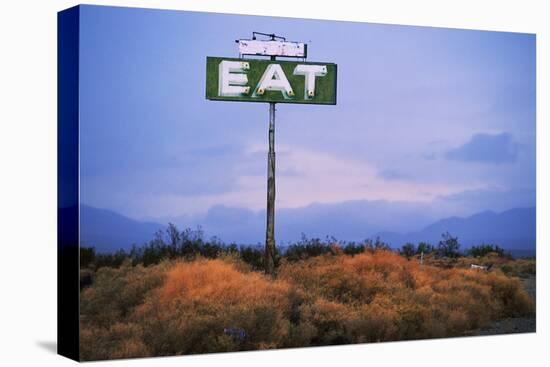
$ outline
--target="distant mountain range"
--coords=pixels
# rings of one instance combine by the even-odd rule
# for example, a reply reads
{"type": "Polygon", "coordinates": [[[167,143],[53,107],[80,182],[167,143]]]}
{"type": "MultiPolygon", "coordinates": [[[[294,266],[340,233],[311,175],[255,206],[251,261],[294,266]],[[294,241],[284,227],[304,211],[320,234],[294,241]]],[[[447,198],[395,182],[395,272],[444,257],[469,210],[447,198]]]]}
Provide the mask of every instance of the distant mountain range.
{"type": "MultiPolygon", "coordinates": [[[[511,251],[518,256],[533,256],[535,252],[535,242],[536,214],[535,207],[529,208],[517,208],[498,213],[487,211],[481,212],[468,217],[451,217],[440,220],[418,231],[406,233],[390,232],[378,232],[374,234],[393,247],[399,247],[408,242],[417,243],[422,241],[436,245],[441,238],[442,233],[447,231],[458,238],[464,248],[484,243],[489,244],[496,244],[511,251]]],[[[82,246],[93,246],[100,252],[109,252],[122,248],[128,250],[133,244],[141,245],[152,239],[157,230],[166,228],[166,224],[162,224],[151,222],[142,222],[134,220],[109,210],[95,208],[85,205],[81,205],[81,216],[80,237],[82,246]]],[[[216,233],[206,233],[211,236],[216,233]]]]}
{"type": "Polygon", "coordinates": [[[129,250],[133,244],[141,245],[153,239],[155,232],[168,226],[152,222],[142,222],[128,218],[113,211],[104,209],[100,209],[85,205],[80,205],[81,220],[80,231],[80,238],[81,246],[88,247],[95,247],[98,252],[111,252],[120,249],[129,250]]]}
{"type": "Polygon", "coordinates": [[[517,208],[498,213],[487,211],[481,212],[465,218],[457,217],[445,218],[434,223],[417,232],[406,233],[384,232],[376,233],[380,238],[394,247],[399,247],[408,242],[417,243],[422,241],[437,245],[443,233],[447,231],[454,236],[458,237],[460,243],[465,248],[484,243],[498,245],[510,251],[517,256],[531,256],[535,255],[536,239],[536,212],[535,207],[529,208],[517,208]]]}

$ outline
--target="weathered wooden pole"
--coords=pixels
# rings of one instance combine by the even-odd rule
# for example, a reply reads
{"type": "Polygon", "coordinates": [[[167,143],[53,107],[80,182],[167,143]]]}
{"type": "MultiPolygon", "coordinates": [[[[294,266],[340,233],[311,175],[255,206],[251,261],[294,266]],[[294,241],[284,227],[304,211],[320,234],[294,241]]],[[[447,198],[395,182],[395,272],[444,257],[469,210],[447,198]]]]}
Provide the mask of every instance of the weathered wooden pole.
{"type": "Polygon", "coordinates": [[[265,270],[266,274],[274,275],[274,272],[276,251],[275,248],[275,237],[274,233],[275,217],[275,153],[274,145],[275,125],[275,103],[271,102],[269,108],[269,142],[268,161],[267,184],[267,214],[266,237],[265,260],[265,270]]]}
{"type": "MultiPolygon", "coordinates": [[[[275,245],[275,236],[274,232],[275,222],[275,149],[275,102],[269,102],[269,127],[268,138],[269,142],[268,159],[267,182],[267,212],[266,235],[265,258],[265,272],[270,275],[274,275],[276,250],[275,245]]],[[[271,56],[271,60],[275,60],[275,56],[271,56]]]]}

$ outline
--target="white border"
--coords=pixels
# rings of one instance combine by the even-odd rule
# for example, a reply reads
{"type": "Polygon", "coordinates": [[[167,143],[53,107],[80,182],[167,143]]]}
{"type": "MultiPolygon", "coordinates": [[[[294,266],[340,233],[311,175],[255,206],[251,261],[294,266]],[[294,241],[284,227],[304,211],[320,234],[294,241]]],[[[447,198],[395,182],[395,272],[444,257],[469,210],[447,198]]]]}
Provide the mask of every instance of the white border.
{"type": "MultiPolygon", "coordinates": [[[[0,366],[26,365],[30,366],[67,365],[74,363],[51,352],[56,336],[56,40],[56,11],[76,5],[75,1],[14,1],[2,3],[0,15],[1,54],[0,83],[2,102],[0,106],[0,165],[1,169],[0,210],[2,248],[0,259],[0,366]]],[[[270,15],[324,19],[537,33],[537,130],[538,308],[537,333],[512,336],[499,336],[300,349],[270,352],[255,352],[118,361],[105,364],[123,366],[296,366],[303,365],[328,366],[351,365],[494,366],[538,366],[548,364],[548,301],[546,288],[549,238],[548,229],[543,226],[548,222],[548,148],[542,143],[549,140],[548,129],[542,122],[548,120],[550,49],[550,31],[545,1],[442,0],[388,0],[380,2],[341,0],[335,2],[282,0],[272,1],[219,0],[157,1],[113,1],[93,1],[99,5],[114,5],[262,15],[270,15]]]]}

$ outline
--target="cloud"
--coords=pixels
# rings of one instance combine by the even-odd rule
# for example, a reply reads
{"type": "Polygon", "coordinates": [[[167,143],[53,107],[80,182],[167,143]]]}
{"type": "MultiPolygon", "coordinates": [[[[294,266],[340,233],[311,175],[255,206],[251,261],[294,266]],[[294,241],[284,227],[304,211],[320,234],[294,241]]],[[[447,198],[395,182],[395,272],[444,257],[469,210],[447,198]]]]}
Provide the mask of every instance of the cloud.
{"type": "MultiPolygon", "coordinates": [[[[277,172],[285,172],[277,181],[277,208],[292,208],[303,207],[316,202],[326,204],[357,200],[372,200],[428,202],[441,195],[447,195],[469,189],[479,188],[478,184],[467,184],[420,182],[393,177],[389,179],[380,174],[373,163],[363,159],[353,159],[321,151],[302,148],[291,148],[282,144],[279,148],[277,164],[277,172]]],[[[254,210],[265,208],[265,170],[258,175],[254,174],[240,176],[238,180],[238,188],[232,192],[219,195],[207,199],[216,203],[231,206],[245,206],[254,210]]],[[[264,147],[252,146],[248,149],[251,155],[258,150],[263,150],[264,147]]],[[[262,156],[262,165],[266,161],[262,156]]]]}
{"type": "Polygon", "coordinates": [[[453,208],[459,213],[469,214],[484,210],[503,211],[511,208],[522,207],[530,207],[536,205],[536,192],[534,188],[525,188],[505,189],[493,187],[484,189],[474,190],[466,190],[462,192],[440,197],[434,201],[434,205],[438,206],[442,209],[445,207],[453,208]]]}
{"type": "Polygon", "coordinates": [[[519,150],[519,146],[514,140],[510,133],[490,134],[481,133],[473,135],[469,141],[462,145],[446,152],[445,157],[450,160],[469,162],[476,162],[494,164],[512,163],[516,161],[519,150]]]}
{"type": "Polygon", "coordinates": [[[408,174],[399,170],[391,169],[386,169],[388,170],[383,170],[379,172],[380,176],[387,180],[391,181],[396,180],[407,180],[413,178],[408,174]]]}
{"type": "MultiPolygon", "coordinates": [[[[266,160],[265,147],[252,144],[248,148],[223,157],[202,158],[200,165],[196,165],[182,174],[180,170],[175,170],[169,175],[165,172],[146,172],[145,177],[121,175],[120,182],[113,182],[113,177],[108,181],[103,179],[97,182],[88,179],[86,183],[87,201],[97,206],[118,208],[121,213],[139,218],[203,214],[216,205],[245,208],[255,211],[264,210],[266,203],[266,160]],[[109,191],[109,187],[125,188],[116,191],[117,195],[101,195],[109,191]],[[95,189],[96,196],[91,198],[91,187],[95,189]]],[[[460,192],[464,190],[483,188],[480,183],[435,182],[428,180],[414,180],[403,177],[384,177],[373,164],[364,160],[352,159],[316,150],[291,148],[281,144],[278,148],[276,208],[280,209],[305,207],[313,203],[331,204],[357,200],[428,203],[438,197],[460,192]]]]}

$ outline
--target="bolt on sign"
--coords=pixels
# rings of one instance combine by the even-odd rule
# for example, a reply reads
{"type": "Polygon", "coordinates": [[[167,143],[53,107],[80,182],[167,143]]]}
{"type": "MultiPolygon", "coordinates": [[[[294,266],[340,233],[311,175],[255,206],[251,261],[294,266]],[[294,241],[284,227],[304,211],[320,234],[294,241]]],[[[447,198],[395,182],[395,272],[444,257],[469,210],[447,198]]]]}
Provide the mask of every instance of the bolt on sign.
{"type": "Polygon", "coordinates": [[[207,57],[206,70],[206,98],[212,100],[252,102],[295,103],[308,104],[323,104],[332,105],[336,104],[336,93],[337,65],[333,63],[268,60],[233,58],[207,57]]]}

